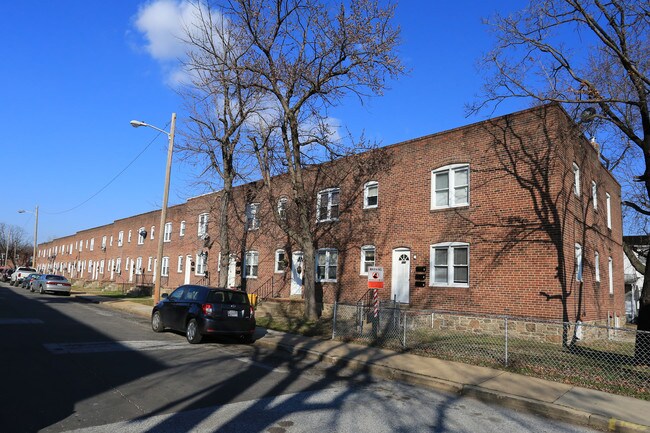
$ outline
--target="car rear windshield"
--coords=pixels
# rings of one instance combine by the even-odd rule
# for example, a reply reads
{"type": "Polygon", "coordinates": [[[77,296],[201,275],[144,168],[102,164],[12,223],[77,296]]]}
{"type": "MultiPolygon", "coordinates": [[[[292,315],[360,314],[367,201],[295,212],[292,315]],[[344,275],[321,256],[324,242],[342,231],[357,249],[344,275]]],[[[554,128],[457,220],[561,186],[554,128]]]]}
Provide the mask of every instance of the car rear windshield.
{"type": "Polygon", "coordinates": [[[220,291],[210,291],[207,298],[207,302],[216,303],[246,304],[248,300],[246,293],[242,292],[220,291]]]}
{"type": "Polygon", "coordinates": [[[66,278],[62,276],[54,275],[48,275],[46,279],[48,280],[59,281],[66,281],[66,278]]]}

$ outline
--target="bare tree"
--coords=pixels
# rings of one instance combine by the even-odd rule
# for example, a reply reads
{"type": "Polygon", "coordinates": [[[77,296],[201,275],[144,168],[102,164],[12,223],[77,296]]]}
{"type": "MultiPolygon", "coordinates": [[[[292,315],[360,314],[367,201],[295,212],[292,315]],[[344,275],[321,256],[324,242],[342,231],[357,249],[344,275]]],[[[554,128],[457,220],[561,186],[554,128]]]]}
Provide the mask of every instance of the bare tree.
{"type": "MultiPolygon", "coordinates": [[[[490,73],[480,100],[467,108],[473,113],[511,98],[529,98],[537,102],[558,102],[575,114],[582,113],[579,121],[598,131],[603,163],[616,174],[623,187],[624,205],[640,218],[633,227],[647,228],[647,218],[650,214],[650,55],[650,8],[647,3],[634,0],[543,0],[531,2],[527,8],[518,13],[506,17],[497,15],[487,21],[497,37],[496,47],[483,58],[482,64],[490,73]]],[[[644,282],[640,302],[638,330],[650,331],[650,272],[648,266],[644,266],[644,282]]],[[[650,334],[638,333],[635,357],[641,362],[650,363],[650,334]]]]}
{"type": "Polygon", "coordinates": [[[230,0],[223,10],[231,25],[242,30],[240,34],[248,46],[244,66],[251,86],[263,93],[268,108],[248,134],[260,159],[265,188],[272,193],[271,177],[278,172],[286,173],[297,224],[283,226],[289,236],[303,251],[305,311],[307,317],[316,319],[320,314],[315,287],[315,236],[313,229],[315,207],[312,178],[307,173],[308,164],[334,159],[354,151],[336,140],[327,113],[328,108],[339,104],[345,96],[355,95],[362,99],[370,95],[380,95],[386,86],[385,77],[398,77],[404,70],[395,53],[400,31],[391,24],[394,6],[382,7],[374,0],[358,0],[336,3],[317,0],[230,0]]]}
{"type": "Polygon", "coordinates": [[[6,260],[6,265],[15,267],[30,264],[30,258],[33,253],[33,246],[28,238],[24,229],[14,225],[9,225],[4,223],[0,223],[0,252],[4,258],[1,264],[4,265],[6,260]]]}
{"type": "MultiPolygon", "coordinates": [[[[201,165],[202,170],[199,179],[206,181],[212,190],[221,189],[219,210],[218,242],[220,249],[220,269],[227,269],[231,253],[229,221],[229,212],[232,201],[232,190],[237,178],[246,178],[249,168],[243,153],[238,151],[241,143],[242,129],[258,105],[258,91],[245,84],[246,74],[240,63],[247,48],[237,33],[241,29],[233,28],[218,10],[203,2],[196,2],[194,6],[194,19],[185,26],[184,30],[187,59],[183,66],[188,78],[181,90],[189,116],[178,149],[186,158],[201,165]]],[[[227,284],[227,272],[220,272],[218,285],[224,288],[227,284]]],[[[205,239],[207,245],[211,247],[213,241],[205,239]]]]}

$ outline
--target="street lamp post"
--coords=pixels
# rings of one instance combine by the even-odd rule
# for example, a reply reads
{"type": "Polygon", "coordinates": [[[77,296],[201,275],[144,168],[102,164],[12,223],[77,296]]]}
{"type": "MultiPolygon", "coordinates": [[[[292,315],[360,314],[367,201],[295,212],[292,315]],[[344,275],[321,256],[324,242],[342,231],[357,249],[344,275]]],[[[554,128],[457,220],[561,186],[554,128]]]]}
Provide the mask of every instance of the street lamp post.
{"type": "Polygon", "coordinates": [[[176,113],[172,113],[170,131],[169,133],[159,128],[141,121],[131,120],[130,125],[136,128],[142,126],[148,127],[164,133],[168,136],[168,146],[166,171],[160,222],[157,255],[154,289],[153,297],[155,303],[159,302],[160,298],[161,275],[162,265],[162,260],[164,237],[164,227],[166,220],[171,170],[174,141],[176,118],[176,113]]]}
{"type": "Polygon", "coordinates": [[[38,206],[36,206],[34,212],[29,211],[25,210],[18,210],[18,213],[32,213],[35,215],[35,219],[34,236],[33,247],[32,266],[35,267],[36,263],[37,240],[38,226],[38,206]]]}

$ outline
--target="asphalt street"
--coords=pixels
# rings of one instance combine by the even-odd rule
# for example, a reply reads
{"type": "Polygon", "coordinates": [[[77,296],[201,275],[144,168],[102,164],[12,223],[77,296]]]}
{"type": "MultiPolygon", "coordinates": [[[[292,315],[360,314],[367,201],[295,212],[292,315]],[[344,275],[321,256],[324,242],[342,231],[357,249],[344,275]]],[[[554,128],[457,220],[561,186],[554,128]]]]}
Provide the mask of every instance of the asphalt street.
{"type": "Polygon", "coordinates": [[[70,297],[36,294],[0,283],[0,364],[2,371],[0,401],[0,432],[58,432],[74,430],[93,432],[222,432],[401,432],[421,431],[444,432],[587,432],[592,430],[549,420],[453,395],[391,382],[373,380],[367,373],[343,371],[334,366],[325,371],[313,368],[315,361],[285,355],[254,345],[244,345],[228,340],[211,340],[201,345],[189,345],[181,334],[171,333],[153,334],[146,319],[70,297]]]}

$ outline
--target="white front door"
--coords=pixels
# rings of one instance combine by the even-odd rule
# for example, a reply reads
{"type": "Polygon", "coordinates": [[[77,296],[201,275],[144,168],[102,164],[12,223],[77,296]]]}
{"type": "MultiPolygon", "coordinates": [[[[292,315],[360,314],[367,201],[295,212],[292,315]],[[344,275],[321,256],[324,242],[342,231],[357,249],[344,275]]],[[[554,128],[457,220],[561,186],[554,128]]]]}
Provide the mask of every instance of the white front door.
{"type": "Polygon", "coordinates": [[[294,252],[292,255],[292,266],[291,271],[292,277],[291,284],[290,295],[302,295],[303,279],[304,275],[303,262],[303,252],[294,252]]]}
{"type": "Polygon", "coordinates": [[[398,248],[393,250],[392,265],[391,298],[402,303],[409,303],[409,287],[410,265],[410,250],[406,248],[398,248]]]}
{"type": "Polygon", "coordinates": [[[192,256],[188,255],[187,255],[185,259],[185,267],[184,284],[190,284],[191,273],[192,261],[192,256]]]}
{"type": "Polygon", "coordinates": [[[236,283],[236,256],[232,255],[231,255],[229,259],[228,269],[227,280],[227,285],[230,289],[230,287],[235,287],[236,283]]]}

